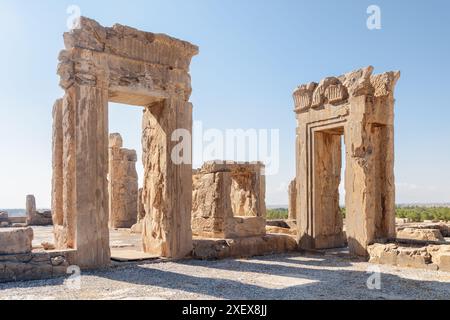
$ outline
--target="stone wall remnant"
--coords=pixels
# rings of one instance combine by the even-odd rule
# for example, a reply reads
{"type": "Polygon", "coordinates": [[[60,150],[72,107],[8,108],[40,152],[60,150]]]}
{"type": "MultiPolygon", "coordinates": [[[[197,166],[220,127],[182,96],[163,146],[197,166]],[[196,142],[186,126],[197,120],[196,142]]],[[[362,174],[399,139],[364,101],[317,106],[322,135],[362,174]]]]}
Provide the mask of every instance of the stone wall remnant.
{"type": "Polygon", "coordinates": [[[194,171],[193,178],[193,188],[192,225],[193,235],[211,238],[234,238],[264,235],[266,222],[265,187],[264,165],[260,163],[207,162],[198,170],[194,171]]]}
{"type": "Polygon", "coordinates": [[[402,267],[407,267],[443,271],[450,272],[450,245],[439,245],[417,246],[404,246],[394,243],[382,244],[384,243],[376,243],[367,247],[368,249],[370,259],[369,263],[386,264],[402,267]]]}

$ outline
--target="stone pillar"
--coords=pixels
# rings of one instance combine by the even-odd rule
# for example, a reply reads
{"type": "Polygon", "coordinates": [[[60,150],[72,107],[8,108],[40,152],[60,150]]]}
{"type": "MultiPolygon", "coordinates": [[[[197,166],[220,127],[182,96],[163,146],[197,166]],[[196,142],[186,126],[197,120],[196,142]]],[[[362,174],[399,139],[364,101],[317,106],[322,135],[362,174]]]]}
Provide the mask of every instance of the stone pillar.
{"type": "MultiPolygon", "coordinates": [[[[180,143],[172,140],[172,133],[177,129],[184,129],[186,133],[192,134],[192,105],[181,98],[171,98],[156,103],[146,108],[143,117],[143,133],[142,137],[144,170],[145,174],[143,192],[143,199],[146,213],[143,223],[142,235],[143,239],[143,247],[145,252],[165,257],[180,258],[184,257],[190,253],[192,249],[191,213],[192,201],[192,160],[187,163],[175,163],[171,157],[174,147],[180,143]]],[[[188,141],[182,141],[187,147],[191,149],[192,141],[190,136],[188,141]]],[[[184,149],[190,154],[183,154],[191,160],[191,150],[184,149]]]]}
{"type": "Polygon", "coordinates": [[[393,154],[394,147],[393,134],[393,97],[387,98],[360,96],[351,100],[352,106],[358,111],[349,119],[349,123],[346,129],[346,141],[348,145],[346,157],[347,166],[346,171],[346,215],[347,234],[350,251],[358,255],[367,255],[367,246],[378,238],[395,238],[395,188],[393,167],[394,163],[393,154]],[[383,121],[374,122],[376,115],[370,115],[370,110],[385,108],[383,121]],[[383,100],[382,105],[379,100],[383,100]]]}
{"type": "Polygon", "coordinates": [[[130,150],[122,148],[122,137],[117,133],[112,133],[109,138],[109,206],[110,210],[109,217],[109,226],[112,228],[130,228],[137,222],[138,188],[138,177],[136,169],[137,156],[135,150],[130,150]]]}
{"type": "Polygon", "coordinates": [[[110,255],[108,221],[109,210],[108,205],[108,184],[107,180],[108,162],[108,89],[87,85],[74,85],[68,90],[74,109],[75,122],[74,133],[75,141],[71,141],[70,148],[74,148],[74,161],[75,171],[72,177],[67,182],[73,184],[75,196],[75,203],[68,204],[75,207],[76,223],[76,238],[77,262],[80,267],[88,268],[104,266],[110,264],[110,255]]]}
{"type": "Polygon", "coordinates": [[[289,200],[288,198],[289,203],[288,210],[288,219],[291,220],[296,220],[296,200],[297,196],[296,179],[293,179],[289,185],[288,190],[288,194],[289,200]]]}
{"type": "Polygon", "coordinates": [[[56,230],[63,226],[64,219],[63,204],[63,148],[64,144],[63,139],[63,99],[59,99],[54,103],[52,115],[53,117],[52,140],[52,218],[55,231],[56,230]]]}
{"type": "Polygon", "coordinates": [[[34,219],[36,214],[36,203],[34,195],[27,195],[26,198],[26,209],[27,223],[31,223],[34,219]]]}

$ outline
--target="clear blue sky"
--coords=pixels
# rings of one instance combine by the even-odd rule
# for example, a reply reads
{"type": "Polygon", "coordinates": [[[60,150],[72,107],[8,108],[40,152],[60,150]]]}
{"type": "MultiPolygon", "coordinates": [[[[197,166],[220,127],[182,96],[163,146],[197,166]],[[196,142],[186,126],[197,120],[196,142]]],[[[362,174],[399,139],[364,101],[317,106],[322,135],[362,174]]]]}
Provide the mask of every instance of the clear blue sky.
{"type": "MultiPolygon", "coordinates": [[[[281,1],[233,0],[159,1],[20,1],[0,0],[0,60],[2,75],[0,79],[0,208],[24,208],[25,194],[36,194],[38,207],[49,207],[51,184],[51,113],[54,100],[62,95],[56,74],[58,52],[63,47],[62,34],[66,31],[67,7],[72,4],[79,5],[82,15],[95,19],[105,26],[120,23],[148,31],[164,33],[192,42],[200,47],[200,54],[194,58],[191,67],[193,89],[194,119],[202,121],[205,128],[280,129],[281,161],[279,174],[267,178],[267,204],[287,204],[286,186],[294,175],[295,154],[294,150],[295,122],[291,93],[298,84],[319,80],[325,76],[336,75],[370,64],[379,72],[401,69],[402,75],[396,90],[396,162],[397,202],[450,202],[450,60],[450,1],[383,1],[379,0],[281,1]],[[374,3],[381,8],[382,30],[368,30],[366,8],[374,3]]],[[[140,108],[110,105],[110,131],[122,132],[126,147],[140,149],[140,108]]]]}

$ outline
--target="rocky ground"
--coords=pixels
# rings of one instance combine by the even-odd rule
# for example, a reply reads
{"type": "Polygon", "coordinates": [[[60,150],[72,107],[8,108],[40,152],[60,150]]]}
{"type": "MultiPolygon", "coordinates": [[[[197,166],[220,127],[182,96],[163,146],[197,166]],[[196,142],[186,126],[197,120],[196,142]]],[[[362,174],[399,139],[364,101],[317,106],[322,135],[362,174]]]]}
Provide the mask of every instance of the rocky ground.
{"type": "Polygon", "coordinates": [[[450,299],[450,273],[385,266],[377,266],[351,259],[344,255],[328,254],[324,255],[296,253],[244,259],[236,259],[213,261],[146,262],[130,264],[117,264],[109,269],[82,273],[79,282],[75,279],[65,278],[17,283],[0,284],[0,299],[450,299]],[[368,289],[367,282],[371,274],[366,272],[374,267],[380,268],[380,289],[368,289]]]}

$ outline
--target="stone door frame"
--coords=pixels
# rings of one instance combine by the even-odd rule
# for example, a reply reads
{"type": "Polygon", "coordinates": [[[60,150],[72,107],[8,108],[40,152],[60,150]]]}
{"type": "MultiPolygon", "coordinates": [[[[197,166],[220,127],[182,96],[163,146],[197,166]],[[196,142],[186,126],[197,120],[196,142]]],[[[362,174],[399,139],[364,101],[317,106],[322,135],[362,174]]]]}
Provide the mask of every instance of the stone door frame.
{"type": "Polygon", "coordinates": [[[335,162],[334,166],[342,165],[340,137],[327,145],[323,141],[322,149],[318,151],[321,140],[316,140],[317,133],[329,133],[334,130],[334,135],[343,135],[346,147],[346,166],[345,173],[347,238],[350,252],[357,255],[367,256],[367,246],[377,239],[395,237],[395,208],[393,115],[394,105],[394,87],[400,75],[399,72],[389,72],[372,76],[373,67],[369,66],[338,77],[327,77],[319,83],[311,83],[299,86],[293,93],[297,123],[296,156],[296,211],[299,247],[307,249],[322,249],[342,246],[343,242],[339,237],[340,230],[336,230],[338,217],[330,222],[322,217],[326,214],[337,214],[339,209],[336,205],[336,195],[339,185],[335,170],[319,172],[318,157],[318,152],[322,152],[324,162],[335,162]],[[320,211],[332,210],[332,213],[325,213],[320,211]]]}
{"type": "Polygon", "coordinates": [[[65,50],[60,52],[58,71],[61,86],[65,91],[64,98],[56,101],[53,111],[53,155],[52,208],[54,223],[55,244],[58,249],[76,249],[76,263],[83,268],[101,267],[110,264],[108,219],[109,215],[107,175],[108,171],[108,102],[114,102],[145,107],[144,119],[152,119],[158,128],[156,137],[148,137],[143,143],[148,150],[156,149],[160,151],[157,165],[151,158],[144,165],[145,176],[158,174],[159,180],[149,178],[144,181],[144,201],[146,212],[143,235],[144,251],[167,257],[182,257],[188,254],[192,248],[192,237],[190,224],[192,188],[192,163],[177,165],[171,161],[170,154],[175,143],[171,138],[171,133],[178,128],[192,132],[192,105],[189,101],[191,90],[189,68],[192,57],[198,53],[198,48],[190,43],[163,35],[141,31],[117,24],[110,28],[104,27],[93,20],[81,17],[79,28],[64,34],[65,50]]]}

